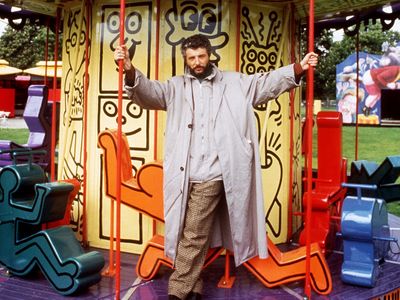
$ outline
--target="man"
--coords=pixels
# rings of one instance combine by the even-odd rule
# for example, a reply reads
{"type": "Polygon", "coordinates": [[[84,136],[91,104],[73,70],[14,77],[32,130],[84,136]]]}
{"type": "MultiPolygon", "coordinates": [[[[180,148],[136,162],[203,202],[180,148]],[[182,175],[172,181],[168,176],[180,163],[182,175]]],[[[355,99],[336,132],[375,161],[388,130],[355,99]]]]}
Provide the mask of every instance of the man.
{"type": "Polygon", "coordinates": [[[159,109],[167,111],[167,118],[165,136],[164,179],[165,254],[173,260],[175,269],[170,278],[168,292],[170,299],[201,299],[202,284],[200,273],[209,247],[223,246],[234,253],[236,266],[257,255],[261,258],[267,258],[267,250],[261,176],[258,148],[258,140],[254,119],[253,107],[265,103],[297,85],[305,70],[317,64],[317,54],[308,53],[301,62],[267,73],[248,75],[235,72],[223,72],[210,62],[211,46],[206,36],[197,33],[183,41],[181,49],[185,64],[185,75],[173,77],[165,83],[148,79],[132,65],[125,45],[118,47],[114,53],[114,60],[124,60],[126,94],[137,104],[146,109],[159,109]]]}

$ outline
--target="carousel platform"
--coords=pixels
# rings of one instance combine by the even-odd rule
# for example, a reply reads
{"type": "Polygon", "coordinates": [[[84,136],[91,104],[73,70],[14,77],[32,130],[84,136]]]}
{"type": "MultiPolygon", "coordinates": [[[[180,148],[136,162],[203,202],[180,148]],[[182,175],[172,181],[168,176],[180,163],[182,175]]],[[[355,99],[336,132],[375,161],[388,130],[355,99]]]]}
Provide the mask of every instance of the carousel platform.
{"type": "MultiPolygon", "coordinates": [[[[244,267],[232,268],[231,273],[235,278],[232,288],[220,288],[216,286],[224,273],[225,258],[221,256],[203,271],[204,285],[204,299],[229,299],[233,300],[256,299],[304,299],[304,281],[301,281],[271,289],[267,288],[262,284],[244,267]]],[[[339,249],[330,254],[327,258],[333,281],[333,291],[327,296],[323,296],[313,293],[311,299],[400,299],[400,250],[397,243],[391,243],[389,255],[381,265],[381,271],[376,286],[372,288],[359,287],[346,284],[341,281],[340,276],[343,254],[339,249]]],[[[78,294],[67,297],[58,294],[51,286],[39,270],[26,277],[10,276],[5,268],[0,267],[0,299],[5,300],[18,299],[45,300],[70,299],[115,299],[115,277],[103,277],[99,283],[78,294]]],[[[136,276],[135,269],[139,256],[122,252],[121,257],[121,290],[120,295],[121,299],[141,300],[168,299],[167,291],[168,281],[171,270],[162,266],[159,273],[153,280],[143,281],[136,276]]],[[[400,218],[389,215],[389,222],[392,237],[400,238],[400,218]]],[[[107,261],[108,252],[104,250],[95,249],[101,251],[107,261]]],[[[279,245],[283,252],[287,245],[279,245]]]]}

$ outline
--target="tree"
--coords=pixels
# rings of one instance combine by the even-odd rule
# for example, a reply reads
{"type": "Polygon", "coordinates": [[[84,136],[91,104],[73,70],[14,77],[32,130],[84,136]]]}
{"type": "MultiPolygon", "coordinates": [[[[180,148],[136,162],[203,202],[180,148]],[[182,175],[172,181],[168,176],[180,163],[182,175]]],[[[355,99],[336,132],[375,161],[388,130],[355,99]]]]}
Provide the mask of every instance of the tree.
{"type": "MultiPolygon", "coordinates": [[[[341,41],[333,41],[333,30],[323,30],[320,35],[315,38],[315,48],[319,55],[319,63],[314,78],[314,85],[319,88],[314,90],[315,98],[323,100],[336,99],[336,65],[340,63],[350,55],[356,51],[356,36],[351,36],[345,35],[341,41]]],[[[381,48],[385,42],[394,47],[400,40],[400,33],[392,30],[386,31],[382,31],[382,26],[379,22],[375,24],[368,24],[368,26],[361,25],[359,33],[359,51],[380,55],[385,51],[381,48]]],[[[305,38],[301,39],[304,43],[305,38]]]]}
{"type": "MultiPolygon", "coordinates": [[[[8,61],[10,65],[22,69],[26,69],[35,66],[37,62],[45,60],[45,50],[47,33],[47,29],[46,27],[33,24],[26,24],[21,30],[17,30],[8,25],[0,39],[0,58],[8,61]]],[[[48,42],[48,61],[54,60],[55,34],[49,29],[48,42]]],[[[61,60],[61,51],[59,50],[59,55],[58,60],[61,60]]],[[[59,47],[63,44],[59,41],[59,47]]]]}

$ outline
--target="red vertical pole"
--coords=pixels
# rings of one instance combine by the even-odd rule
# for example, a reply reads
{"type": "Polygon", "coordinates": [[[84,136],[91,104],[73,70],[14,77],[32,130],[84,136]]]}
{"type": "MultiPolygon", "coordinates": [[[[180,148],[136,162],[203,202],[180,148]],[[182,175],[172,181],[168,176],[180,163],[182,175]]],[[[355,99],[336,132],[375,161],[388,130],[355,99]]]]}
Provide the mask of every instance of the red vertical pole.
{"type": "Polygon", "coordinates": [[[51,181],[55,181],[55,159],[56,137],[56,110],[57,106],[56,100],[57,78],[57,69],[58,55],[58,51],[59,43],[58,45],[59,35],[59,29],[61,14],[61,8],[57,8],[56,22],[55,31],[55,40],[54,57],[54,61],[55,65],[54,65],[53,88],[52,116],[51,129],[52,129],[51,136],[51,152],[50,175],[51,181]]]}
{"type": "MultiPolygon", "coordinates": [[[[119,65],[118,88],[118,115],[117,120],[118,124],[117,133],[117,165],[116,188],[116,244],[116,300],[120,299],[120,253],[121,219],[121,160],[122,138],[122,109],[123,87],[123,60],[119,60],[118,65],[119,65]]],[[[120,0],[120,37],[119,44],[121,45],[125,44],[125,39],[124,35],[125,29],[124,23],[125,19],[125,0],[120,0]]]]}
{"type": "Polygon", "coordinates": [[[84,140],[83,151],[83,196],[82,211],[82,240],[84,245],[87,245],[87,229],[86,206],[87,184],[87,125],[88,97],[89,75],[89,41],[90,35],[89,35],[91,19],[91,4],[90,0],[85,1],[86,17],[86,29],[85,52],[85,65],[84,88],[84,99],[83,132],[83,136],[84,140]]]}
{"type": "Polygon", "coordinates": [[[358,160],[358,146],[359,128],[358,117],[359,109],[358,111],[359,99],[359,30],[357,30],[356,41],[356,52],[357,68],[356,87],[356,117],[355,136],[355,160],[358,160]]]}
{"type": "MultiPolygon", "coordinates": [[[[159,80],[159,57],[160,37],[160,15],[161,17],[160,11],[161,9],[160,4],[160,0],[157,0],[156,4],[157,8],[156,17],[156,37],[155,68],[155,80],[159,80]]],[[[156,109],[154,112],[154,119],[155,117],[154,126],[154,160],[157,160],[157,148],[158,144],[157,142],[158,136],[157,132],[158,128],[158,113],[156,109]]],[[[155,219],[153,219],[153,235],[155,235],[157,231],[157,223],[155,219]]]]}
{"type": "MultiPolygon", "coordinates": [[[[288,193],[289,197],[288,206],[288,228],[287,237],[288,241],[291,238],[293,229],[293,195],[293,160],[294,144],[293,140],[294,132],[294,118],[295,92],[293,89],[290,93],[290,117],[289,115],[290,122],[290,130],[289,153],[289,159],[290,157],[289,166],[289,189],[288,193]]],[[[290,6],[290,33],[291,55],[291,63],[295,63],[295,36],[294,7],[293,2],[290,6]]]]}
{"type": "MultiPolygon", "coordinates": [[[[156,17],[156,41],[155,58],[156,62],[155,67],[155,80],[159,80],[159,57],[160,37],[160,19],[161,13],[160,0],[157,0],[156,4],[157,8],[156,17]]],[[[158,124],[157,113],[157,109],[155,112],[155,127],[154,148],[154,160],[158,159],[157,158],[157,130],[158,124]]]]}
{"type": "MultiPolygon", "coordinates": [[[[313,117],[314,93],[313,89],[314,75],[314,71],[312,67],[309,67],[307,74],[307,98],[306,96],[307,106],[306,126],[307,132],[306,136],[307,138],[307,164],[306,168],[307,174],[307,183],[306,187],[307,195],[306,202],[307,200],[306,215],[306,270],[305,287],[305,294],[309,299],[311,296],[310,272],[311,232],[311,227],[310,229],[312,206],[311,198],[312,184],[312,157],[313,131],[312,133],[313,125],[313,117]]],[[[308,52],[314,52],[314,0],[309,0],[309,17],[308,48],[308,52]]]]}
{"type": "MultiPolygon", "coordinates": [[[[121,184],[121,180],[120,176],[117,176],[116,181],[117,182],[116,189],[116,199],[110,198],[110,216],[109,223],[110,221],[109,246],[109,258],[108,267],[102,274],[109,277],[116,276],[116,295],[116,299],[120,298],[119,297],[120,285],[120,279],[119,275],[120,269],[116,270],[116,263],[114,263],[114,244],[115,238],[114,234],[115,216],[115,204],[121,196],[120,195],[121,191],[120,188],[121,184]]],[[[120,115],[122,115],[120,108],[122,104],[122,82],[121,76],[122,70],[121,61],[119,61],[119,67],[118,88],[119,86],[118,95],[118,127],[120,127],[120,115]]],[[[121,135],[121,131],[117,131],[117,138],[117,174],[121,174],[121,165],[119,151],[121,145],[121,141],[119,139],[121,135]]],[[[116,250],[118,251],[120,250],[119,245],[116,250]]],[[[121,21],[125,18],[121,16],[121,21]]],[[[121,29],[123,33],[125,31],[121,29]]],[[[124,27],[124,24],[121,25],[124,27]]],[[[120,265],[120,262],[117,263],[120,265]]],[[[121,2],[121,6],[123,5],[121,2]]],[[[120,43],[121,45],[121,39],[120,43]]]]}
{"type": "Polygon", "coordinates": [[[241,1],[239,0],[237,2],[237,16],[236,29],[236,61],[236,71],[239,71],[240,65],[240,37],[241,19],[241,1]]]}
{"type": "Polygon", "coordinates": [[[44,85],[48,86],[47,85],[47,80],[48,62],[48,47],[49,29],[49,19],[47,19],[46,24],[47,22],[46,35],[45,51],[44,56],[45,54],[45,68],[44,85]]]}

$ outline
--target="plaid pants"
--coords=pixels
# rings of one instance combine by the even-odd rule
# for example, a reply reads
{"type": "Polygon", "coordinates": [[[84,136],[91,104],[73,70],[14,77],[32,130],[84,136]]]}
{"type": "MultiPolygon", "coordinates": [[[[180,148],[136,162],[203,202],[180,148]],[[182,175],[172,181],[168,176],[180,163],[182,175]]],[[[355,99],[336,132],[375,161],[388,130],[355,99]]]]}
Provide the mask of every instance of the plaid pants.
{"type": "Polygon", "coordinates": [[[202,290],[202,282],[200,275],[206,256],[209,246],[209,241],[210,231],[214,221],[216,209],[224,192],[223,181],[211,181],[202,183],[191,183],[190,188],[189,197],[187,206],[184,226],[181,238],[178,245],[174,271],[171,275],[169,281],[168,294],[176,296],[183,299],[192,291],[200,294],[202,290]]]}

